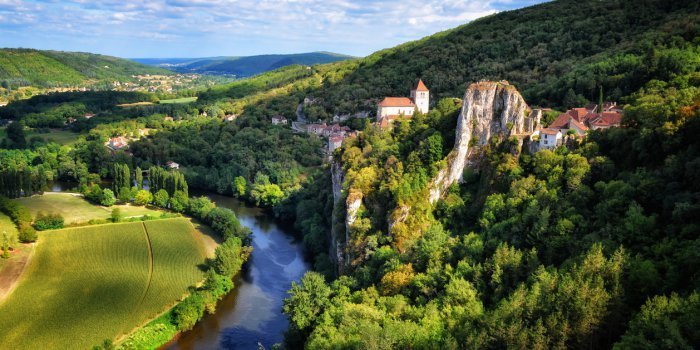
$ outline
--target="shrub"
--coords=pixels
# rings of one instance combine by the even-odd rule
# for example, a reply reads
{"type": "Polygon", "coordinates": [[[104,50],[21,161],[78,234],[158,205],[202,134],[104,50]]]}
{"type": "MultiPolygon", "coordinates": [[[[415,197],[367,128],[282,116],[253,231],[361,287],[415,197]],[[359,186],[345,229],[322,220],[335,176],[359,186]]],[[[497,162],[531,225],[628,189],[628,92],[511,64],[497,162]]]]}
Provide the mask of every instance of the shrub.
{"type": "Polygon", "coordinates": [[[18,237],[20,241],[24,243],[28,243],[35,242],[37,238],[37,234],[35,229],[27,223],[28,224],[20,225],[19,233],[18,237]]]}
{"type": "Polygon", "coordinates": [[[139,190],[136,194],[134,198],[134,204],[143,206],[152,202],[153,198],[152,194],[149,191],[145,190],[139,190]]]}
{"type": "Polygon", "coordinates": [[[36,218],[34,224],[35,228],[40,231],[56,229],[60,229],[64,227],[64,219],[61,215],[57,213],[53,214],[49,214],[39,213],[36,218]]]}
{"type": "Polygon", "coordinates": [[[175,191],[173,195],[170,199],[170,203],[171,209],[177,212],[183,212],[187,207],[189,203],[189,199],[186,193],[178,190],[179,191],[175,191]]]}
{"type": "Polygon", "coordinates": [[[112,190],[108,189],[104,189],[102,192],[102,195],[99,201],[101,205],[109,207],[110,206],[114,205],[116,202],[116,198],[112,190]]]}
{"type": "Polygon", "coordinates": [[[205,302],[203,297],[198,293],[193,293],[176,306],[173,310],[173,316],[172,323],[181,331],[189,330],[200,320],[204,313],[205,307],[205,302]]]}
{"type": "Polygon", "coordinates": [[[122,218],[121,212],[120,208],[115,208],[112,210],[111,217],[112,222],[120,222],[122,218]]]}

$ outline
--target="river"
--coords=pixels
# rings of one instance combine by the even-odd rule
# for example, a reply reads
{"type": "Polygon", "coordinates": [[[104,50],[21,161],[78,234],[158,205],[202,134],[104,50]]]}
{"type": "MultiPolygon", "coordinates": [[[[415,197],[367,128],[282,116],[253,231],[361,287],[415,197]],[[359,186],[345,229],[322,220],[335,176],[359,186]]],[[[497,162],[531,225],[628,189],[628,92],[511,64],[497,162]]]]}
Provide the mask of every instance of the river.
{"type": "Polygon", "coordinates": [[[171,350],[183,349],[258,349],[258,343],[269,349],[276,343],[282,342],[284,333],[288,326],[288,321],[282,313],[282,300],[287,297],[286,293],[293,281],[298,281],[309,268],[308,264],[304,261],[301,245],[293,240],[290,229],[276,223],[270,215],[261,209],[247,206],[232,198],[211,194],[207,194],[218,206],[225,207],[233,210],[242,224],[249,227],[252,231],[253,251],[245,270],[235,282],[235,289],[220,302],[214,315],[207,315],[190,331],[184,333],[163,348],[171,350]]]}

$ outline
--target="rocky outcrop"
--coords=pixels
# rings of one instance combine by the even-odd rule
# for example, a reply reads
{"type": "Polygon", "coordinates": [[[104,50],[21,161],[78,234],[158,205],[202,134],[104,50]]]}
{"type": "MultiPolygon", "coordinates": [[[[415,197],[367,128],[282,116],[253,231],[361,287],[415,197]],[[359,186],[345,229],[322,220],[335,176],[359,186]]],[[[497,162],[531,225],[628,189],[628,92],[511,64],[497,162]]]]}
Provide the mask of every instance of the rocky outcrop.
{"type": "Polygon", "coordinates": [[[356,191],[352,191],[346,195],[343,192],[344,173],[342,168],[338,162],[334,161],[331,166],[331,171],[334,201],[333,219],[333,223],[330,240],[331,244],[330,248],[329,255],[336,265],[340,274],[342,274],[346,266],[350,263],[351,259],[349,253],[345,247],[350,238],[349,237],[350,229],[357,218],[358,212],[362,204],[363,194],[356,191]],[[338,224],[342,222],[342,225],[338,224]]]}
{"type": "MultiPolygon", "coordinates": [[[[339,242],[338,237],[339,235],[343,234],[336,224],[340,220],[339,218],[346,215],[345,206],[341,205],[340,201],[344,198],[342,191],[342,186],[344,179],[343,170],[339,163],[334,160],[331,165],[331,172],[333,192],[334,206],[332,217],[332,225],[330,235],[330,239],[329,256],[334,263],[339,268],[345,265],[344,252],[344,245],[339,242]]],[[[347,230],[345,230],[345,235],[347,235],[347,230]]]]}
{"type": "Polygon", "coordinates": [[[494,137],[502,137],[507,138],[511,136],[523,137],[532,133],[538,126],[541,113],[531,113],[530,109],[518,91],[506,82],[491,82],[485,81],[469,85],[465,94],[462,109],[457,124],[455,143],[454,147],[447,158],[447,166],[441,170],[431,183],[430,194],[431,203],[436,202],[450,185],[462,180],[462,176],[465,168],[470,165],[471,157],[479,147],[485,145],[494,137]]]}

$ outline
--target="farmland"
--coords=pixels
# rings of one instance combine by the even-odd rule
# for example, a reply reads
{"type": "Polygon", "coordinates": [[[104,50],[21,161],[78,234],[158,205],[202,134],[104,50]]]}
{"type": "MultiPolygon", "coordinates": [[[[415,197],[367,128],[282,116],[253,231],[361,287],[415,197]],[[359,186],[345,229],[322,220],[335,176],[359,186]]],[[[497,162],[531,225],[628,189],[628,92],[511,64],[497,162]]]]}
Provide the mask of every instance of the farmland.
{"type": "Polygon", "coordinates": [[[33,257],[16,289],[0,307],[0,344],[11,344],[16,348],[44,348],[49,349],[88,348],[107,339],[114,339],[129,332],[169,308],[186,293],[187,287],[195,284],[203,277],[198,265],[204,262],[205,254],[200,235],[185,217],[145,222],[100,225],[43,232],[33,257]]]}
{"type": "Polygon", "coordinates": [[[159,216],[162,211],[137,206],[127,205],[117,205],[110,208],[103,207],[91,204],[80,196],[68,193],[48,193],[43,195],[37,196],[18,198],[17,201],[26,206],[34,218],[39,212],[48,213],[57,213],[63,216],[66,224],[84,223],[93,220],[105,220],[110,217],[112,208],[120,208],[122,216],[127,217],[148,215],[159,216]]]}
{"type": "Polygon", "coordinates": [[[170,104],[189,103],[197,101],[197,97],[185,97],[183,98],[172,99],[164,100],[160,100],[159,103],[162,104],[170,104]]]}

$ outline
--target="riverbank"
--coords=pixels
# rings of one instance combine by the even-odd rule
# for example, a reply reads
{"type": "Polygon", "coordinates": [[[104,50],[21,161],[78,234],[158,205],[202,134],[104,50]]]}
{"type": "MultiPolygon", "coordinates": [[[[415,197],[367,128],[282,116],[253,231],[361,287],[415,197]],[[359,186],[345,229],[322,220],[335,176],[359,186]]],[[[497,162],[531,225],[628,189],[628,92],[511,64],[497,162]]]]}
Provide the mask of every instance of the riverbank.
{"type": "Polygon", "coordinates": [[[301,245],[295,238],[293,228],[275,220],[274,216],[270,211],[244,203],[234,198],[204,192],[197,195],[206,195],[220,207],[231,209],[235,212],[241,224],[252,229],[251,242],[253,250],[245,268],[235,280],[236,287],[218,303],[215,314],[206,314],[190,331],[181,333],[162,348],[170,350],[226,348],[228,349],[258,349],[258,343],[270,350],[274,344],[282,342],[288,326],[287,318],[282,312],[282,305],[292,282],[297,282],[310,267],[304,259],[304,255],[301,245]]]}

